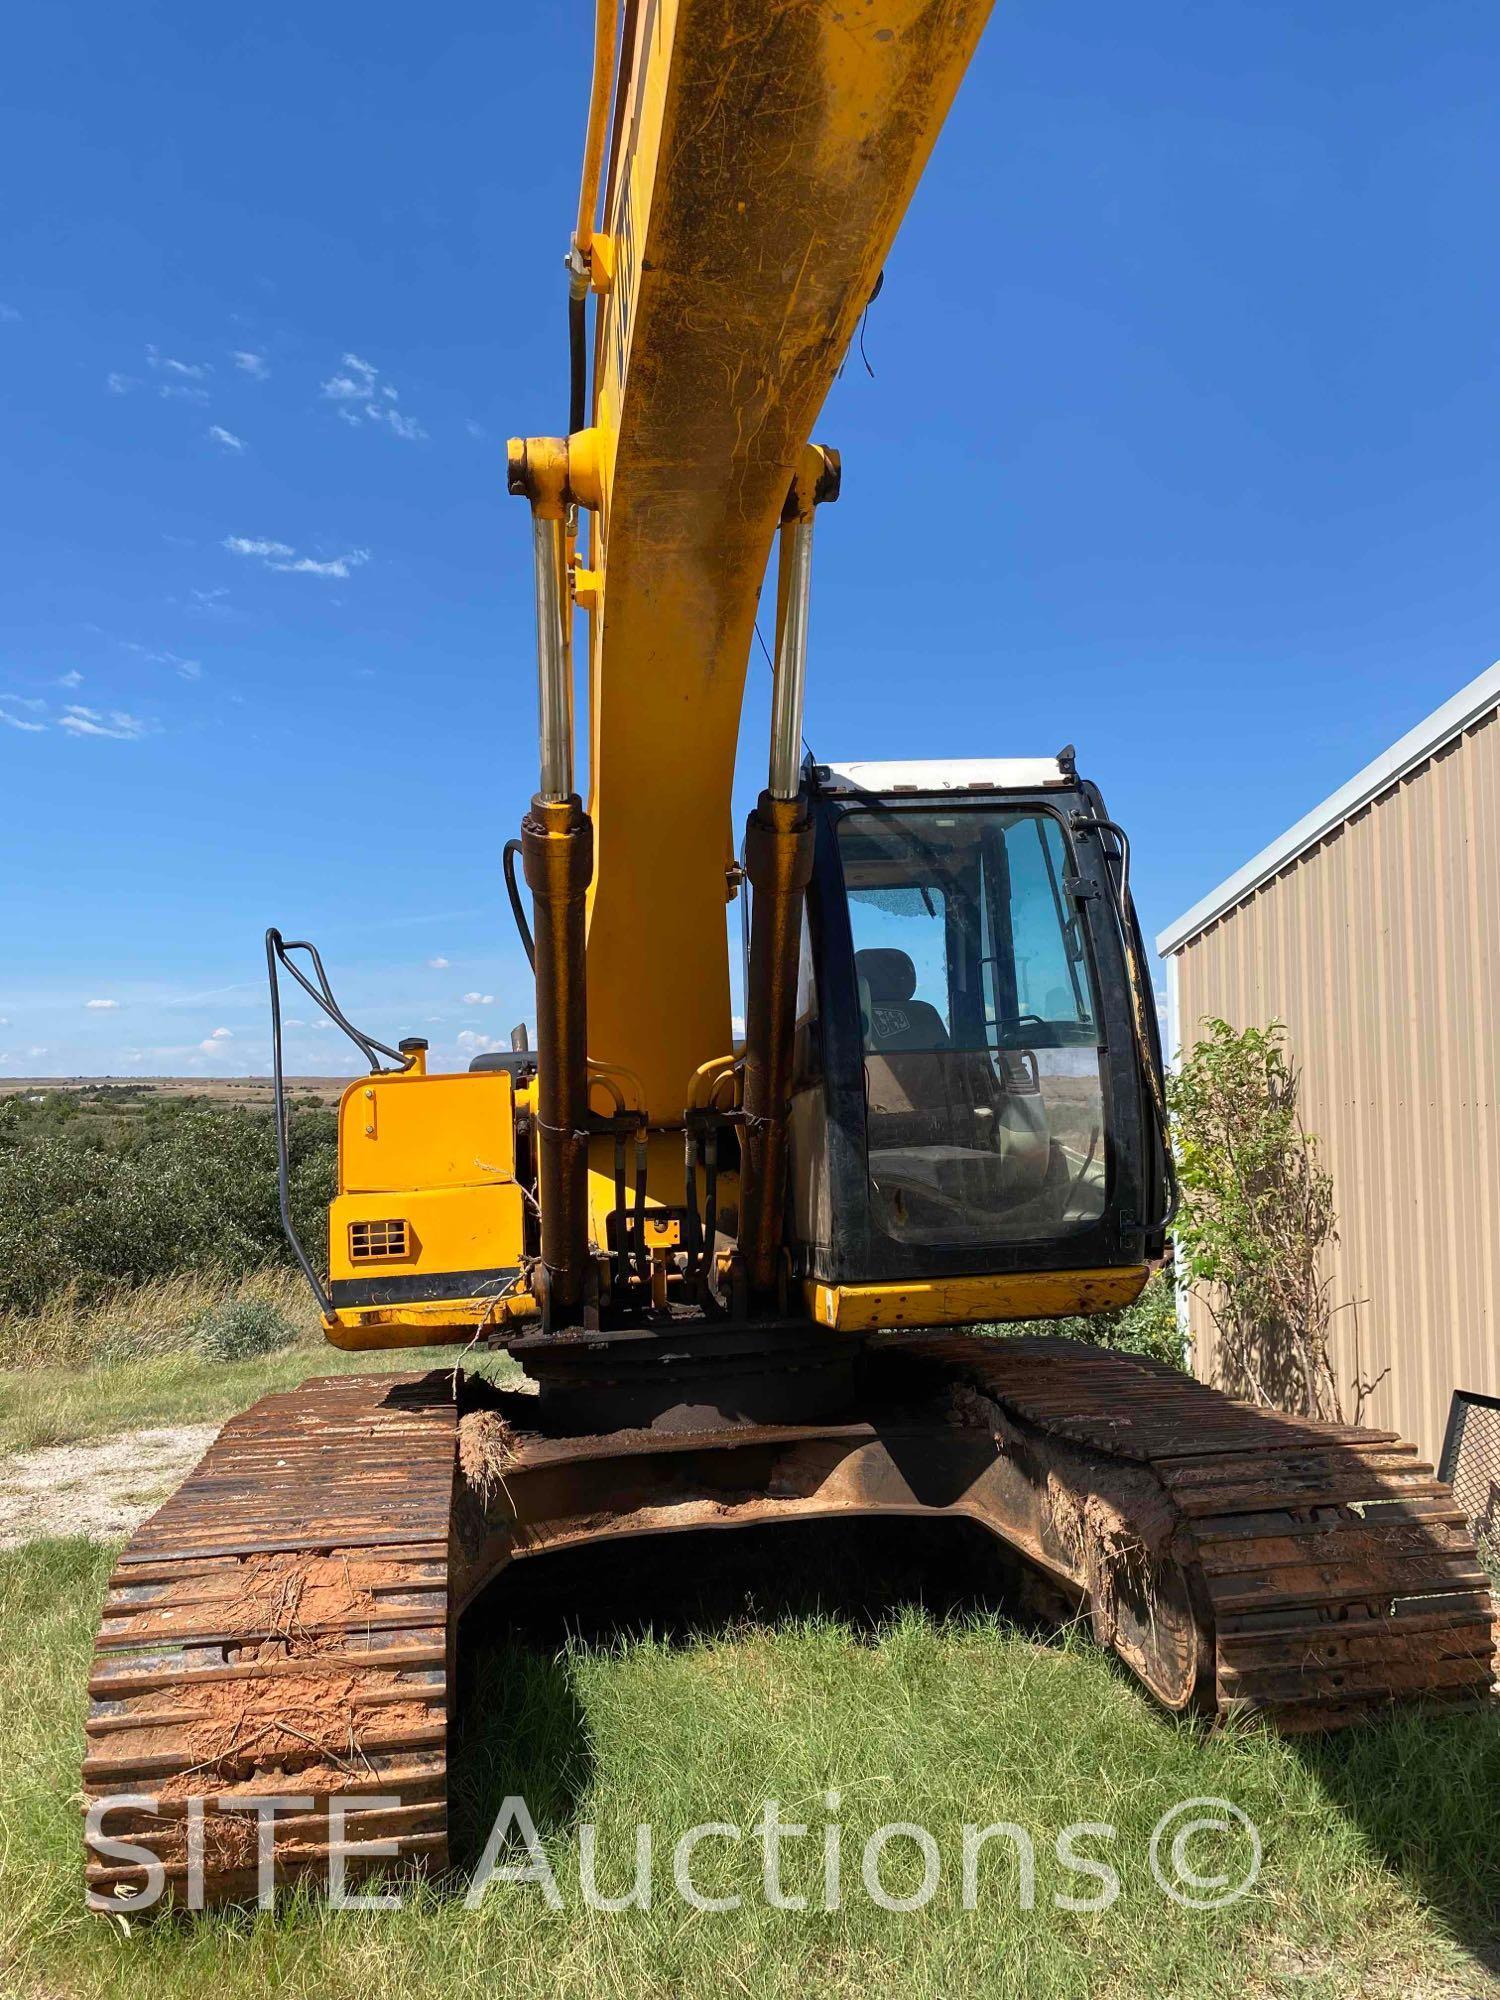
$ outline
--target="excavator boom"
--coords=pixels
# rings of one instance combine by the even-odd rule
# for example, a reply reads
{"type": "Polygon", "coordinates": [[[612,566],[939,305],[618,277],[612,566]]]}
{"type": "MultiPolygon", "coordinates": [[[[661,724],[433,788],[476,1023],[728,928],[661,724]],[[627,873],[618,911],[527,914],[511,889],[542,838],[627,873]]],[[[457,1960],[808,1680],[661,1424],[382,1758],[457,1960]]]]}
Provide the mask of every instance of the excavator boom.
{"type": "Polygon", "coordinates": [[[587,954],[589,1052],[635,1071],[653,1121],[679,1118],[692,1072],[732,1048],[724,908],[736,841],[728,818],[745,681],[766,559],[803,452],[990,11],[988,0],[895,0],[823,8],[798,0],[664,0],[627,9],[603,234],[594,236],[590,271],[599,290],[593,408],[599,470],[590,655],[589,808],[599,857],[590,897],[587,954]]]}

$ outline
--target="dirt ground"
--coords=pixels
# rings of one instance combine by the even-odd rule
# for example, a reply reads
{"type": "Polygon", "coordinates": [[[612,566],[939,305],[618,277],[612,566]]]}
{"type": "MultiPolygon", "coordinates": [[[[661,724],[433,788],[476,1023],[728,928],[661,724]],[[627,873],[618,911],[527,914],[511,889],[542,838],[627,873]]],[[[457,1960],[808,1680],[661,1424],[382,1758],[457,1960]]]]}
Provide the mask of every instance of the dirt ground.
{"type": "Polygon", "coordinates": [[[0,1459],[0,1550],[46,1536],[82,1535],[97,1540],[114,1540],[128,1533],[161,1503],[198,1461],[218,1433],[219,1425],[203,1424],[136,1430],[102,1442],[57,1446],[0,1459]]]}

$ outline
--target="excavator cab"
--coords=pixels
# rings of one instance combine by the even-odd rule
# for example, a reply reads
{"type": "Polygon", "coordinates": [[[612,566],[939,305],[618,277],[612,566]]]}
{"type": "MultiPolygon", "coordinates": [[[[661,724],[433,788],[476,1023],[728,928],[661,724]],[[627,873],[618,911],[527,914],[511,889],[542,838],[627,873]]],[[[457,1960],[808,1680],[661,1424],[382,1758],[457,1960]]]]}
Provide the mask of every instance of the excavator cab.
{"type": "Polygon", "coordinates": [[[1166,1218],[1165,1149],[1149,1081],[1160,1073],[1153,1010],[1132,992],[1134,919],[1119,870],[1124,855],[1097,795],[1063,758],[808,766],[804,772],[815,824],[813,869],[805,900],[797,986],[789,1145],[789,1238],[798,1275],[810,1285],[815,1316],[837,1325],[852,1311],[880,1324],[1066,1309],[1069,1291],[1093,1304],[1133,1298],[1161,1245],[1166,1218]],[[962,1313],[936,1309],[935,1293],[959,1280],[968,1300],[962,1313]]]}

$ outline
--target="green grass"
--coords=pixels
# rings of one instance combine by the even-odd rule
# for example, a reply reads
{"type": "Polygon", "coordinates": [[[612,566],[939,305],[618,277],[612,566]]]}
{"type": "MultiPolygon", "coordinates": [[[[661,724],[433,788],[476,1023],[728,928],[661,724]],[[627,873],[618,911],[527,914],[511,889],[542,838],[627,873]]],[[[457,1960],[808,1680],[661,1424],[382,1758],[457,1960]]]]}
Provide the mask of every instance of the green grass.
{"type": "MultiPolygon", "coordinates": [[[[315,1309],[298,1274],[274,1269],[235,1279],[189,1273],[119,1290],[92,1304],[62,1293],[37,1313],[0,1317],[0,1363],[0,1405],[0,1455],[102,1438],[139,1427],[222,1421],[266,1393],[292,1386],[312,1375],[452,1367],[460,1356],[458,1347],[344,1353],[322,1338],[315,1309]],[[295,1329],[295,1341],[285,1348],[241,1361],[219,1361],[194,1350],[191,1330],[204,1313],[228,1298],[270,1306],[295,1329]]],[[[468,1355],[463,1365],[498,1377],[515,1369],[504,1355],[468,1355]]]]}
{"type": "Polygon", "coordinates": [[[233,1364],[181,1355],[91,1369],[33,1369],[0,1371],[0,1455],[107,1437],[134,1428],[222,1421],[262,1396],[316,1375],[453,1366],[457,1350],[450,1348],[347,1354],[326,1345],[299,1344],[271,1355],[233,1364]]]}
{"type": "MultiPolygon", "coordinates": [[[[1493,1991],[1456,1941],[1480,1942],[1500,1907],[1500,1728],[1492,1714],[1410,1718],[1302,1748],[1258,1734],[1208,1738],[1164,1722],[1100,1653],[1077,1637],[1042,1642],[986,1614],[942,1620],[899,1608],[876,1630],[833,1615],[721,1618],[685,1632],[603,1636],[528,1649],[502,1635],[476,1640],[457,1744],[456,1840],[470,1852],[508,1791],[530,1801],[565,1905],[551,1912],[534,1888],[496,1883],[475,1913],[444,1883],[413,1891],[400,1912],[359,1916],[296,1900],[275,1911],[121,1927],[82,1911],[76,1795],[84,1677],[109,1552],[62,1540],[0,1558],[0,1709],[7,1721],[0,1775],[0,1966],[9,1992],[64,1997],[292,1994],[322,2000],[383,2000],[398,1994],[584,1996],[994,1995],[1059,2000],[1064,1997],[1454,1995],[1493,1991]],[[706,1842],[694,1870],[705,1891],[746,1894],[738,1912],[691,1912],[672,1891],[669,1850],[657,1854],[653,1908],[609,1915],[586,1910],[578,1892],[579,1827],[596,1823],[603,1888],[625,1888],[635,1823],[651,1821],[665,1851],[685,1828],[710,1818],[750,1825],[767,1796],[822,1834],[828,1789],[842,1793],[845,1906],[823,1911],[820,1840],[787,1845],[786,1887],[809,1894],[808,1911],[771,1911],[757,1894],[759,1846],[706,1842]],[[1259,1824],[1266,1860],[1254,1892],[1219,1913],[1191,1913],[1164,1900],[1145,1868],[1148,1834],[1165,1807],[1198,1794],[1233,1800],[1259,1824]],[[859,1887],[859,1847],[876,1825],[909,1818],[932,1830],[948,1867],[927,1909],[903,1916],[877,1909],[859,1887]],[[962,1911],[952,1874],[962,1822],[1026,1825],[1038,1839],[1037,1907],[1022,1910],[1004,1856],[992,1852],[975,1912],[962,1911]],[[1124,1890],[1108,1912],[1083,1916],[1054,1908],[1052,1891],[1095,1887],[1058,1871],[1049,1844],[1059,1828],[1082,1819],[1113,1821],[1119,1840],[1086,1845],[1118,1867],[1124,1890]]],[[[904,1887],[893,1850],[888,1885],[904,1887]]]]}

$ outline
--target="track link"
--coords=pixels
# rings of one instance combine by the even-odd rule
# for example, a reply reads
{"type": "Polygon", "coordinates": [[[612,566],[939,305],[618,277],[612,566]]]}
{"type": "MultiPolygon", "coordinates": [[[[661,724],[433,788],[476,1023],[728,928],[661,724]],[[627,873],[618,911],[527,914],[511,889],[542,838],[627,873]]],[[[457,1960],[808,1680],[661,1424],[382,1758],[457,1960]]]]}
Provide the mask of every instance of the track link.
{"type": "MultiPolygon", "coordinates": [[[[446,1741],[451,1673],[448,1584],[456,1429],[451,1373],[330,1378],[265,1398],[228,1424],[186,1482],[133,1536],[110,1579],[89,1690],[84,1802],[133,1793],[145,1803],[110,1810],[102,1833],[145,1849],[164,1865],[169,1900],[213,1903],[256,1895],[259,1832],[251,1801],[271,1795],[305,1802],[274,1821],[274,1878],[327,1880],[331,1836],[356,1849],[346,1864],[351,1882],[371,1864],[356,1852],[360,1842],[392,1843],[400,1857],[434,1867],[447,1861],[446,1741]],[[330,1823],[329,1800],[338,1799],[342,1830],[330,1823]]],[[[87,1861],[87,1887],[97,1907],[146,1884],[146,1866],[92,1846],[87,1861]]]]}
{"type": "MultiPolygon", "coordinates": [[[[1397,1702],[1484,1699],[1496,1681],[1495,1619],[1489,1581],[1450,1488],[1394,1433],[1303,1419],[1239,1403],[1159,1362],[1046,1339],[1008,1341],[896,1335],[879,1343],[886,1351],[934,1366],[993,1405],[1063,1492],[1083,1481],[1108,1490],[1111,1469],[1137,1468],[1155,1482],[1172,1515],[1149,1535],[1157,1570],[1174,1569],[1186,1590],[1205,1660],[1186,1707],[1221,1720],[1258,1715],[1284,1734],[1338,1728],[1397,1702]]],[[[1130,1658],[1092,1576],[1095,1630],[1130,1658]]],[[[1142,1545],[1132,1547],[1128,1530],[1116,1553],[1127,1574],[1142,1545]]]]}

